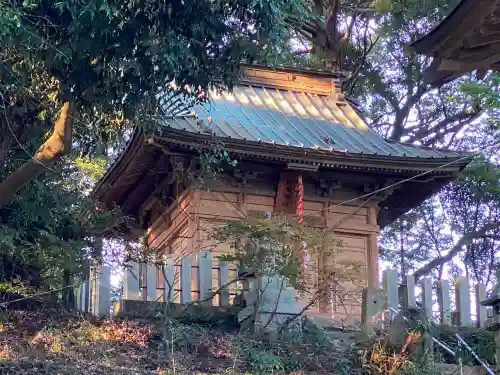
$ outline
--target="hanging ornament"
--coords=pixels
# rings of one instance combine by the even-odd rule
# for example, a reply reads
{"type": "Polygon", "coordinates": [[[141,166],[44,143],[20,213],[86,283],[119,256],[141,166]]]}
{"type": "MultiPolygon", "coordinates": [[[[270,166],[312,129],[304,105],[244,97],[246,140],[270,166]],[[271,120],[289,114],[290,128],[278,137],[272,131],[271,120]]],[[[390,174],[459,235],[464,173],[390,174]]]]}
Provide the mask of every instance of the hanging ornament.
{"type": "MultiPolygon", "coordinates": [[[[297,212],[298,222],[300,225],[303,224],[303,201],[304,191],[302,175],[300,173],[298,177],[297,188],[297,212]]],[[[306,283],[305,277],[306,277],[305,271],[307,259],[307,244],[305,241],[301,241],[300,248],[300,267],[299,282],[304,288],[306,283]]]]}

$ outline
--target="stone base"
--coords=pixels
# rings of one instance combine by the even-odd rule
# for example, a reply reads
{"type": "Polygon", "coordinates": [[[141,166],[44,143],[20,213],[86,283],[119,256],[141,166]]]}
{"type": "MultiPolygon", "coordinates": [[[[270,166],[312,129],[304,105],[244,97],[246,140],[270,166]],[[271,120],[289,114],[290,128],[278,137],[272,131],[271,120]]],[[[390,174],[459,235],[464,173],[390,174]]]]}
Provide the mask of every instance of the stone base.
{"type": "Polygon", "coordinates": [[[348,320],[344,322],[340,322],[336,320],[332,319],[331,315],[313,312],[306,312],[305,314],[307,318],[314,324],[318,327],[328,330],[332,329],[336,330],[353,331],[358,331],[362,330],[361,319],[355,317],[348,320]]]}
{"type": "MultiPolygon", "coordinates": [[[[255,332],[276,332],[282,329],[282,328],[288,321],[295,316],[291,314],[275,313],[270,313],[260,312],[257,317],[257,321],[255,323],[255,332]]],[[[286,331],[289,332],[297,333],[302,331],[302,317],[299,316],[292,320],[286,328],[286,331]]]]}
{"type": "Polygon", "coordinates": [[[137,319],[161,319],[167,314],[176,319],[184,319],[201,323],[210,323],[218,321],[222,324],[230,324],[238,327],[237,316],[239,309],[235,308],[222,308],[218,306],[204,305],[199,304],[184,306],[186,305],[151,301],[125,300],[121,300],[113,305],[113,315],[117,317],[121,317],[137,319]]]}

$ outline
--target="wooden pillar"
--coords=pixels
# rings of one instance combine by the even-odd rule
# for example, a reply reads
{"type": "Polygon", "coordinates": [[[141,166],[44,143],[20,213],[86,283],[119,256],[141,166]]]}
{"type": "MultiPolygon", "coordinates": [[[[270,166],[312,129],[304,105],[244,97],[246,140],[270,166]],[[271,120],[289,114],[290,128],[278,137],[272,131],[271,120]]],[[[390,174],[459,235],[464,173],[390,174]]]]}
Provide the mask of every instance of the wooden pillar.
{"type": "Polygon", "coordinates": [[[198,251],[199,237],[199,217],[200,195],[200,190],[194,190],[189,193],[184,200],[179,200],[179,208],[181,211],[181,215],[187,216],[188,222],[187,227],[186,242],[186,253],[189,254],[196,255],[198,251]],[[183,202],[187,202],[188,206],[184,208],[180,208],[183,202]]]}

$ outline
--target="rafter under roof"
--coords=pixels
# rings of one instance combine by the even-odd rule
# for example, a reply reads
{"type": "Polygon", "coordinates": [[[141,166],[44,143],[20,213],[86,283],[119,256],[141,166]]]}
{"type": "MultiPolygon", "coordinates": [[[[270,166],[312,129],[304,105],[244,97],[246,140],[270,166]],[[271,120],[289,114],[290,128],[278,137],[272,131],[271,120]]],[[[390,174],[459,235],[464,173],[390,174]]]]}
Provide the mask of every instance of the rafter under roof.
{"type": "Polygon", "coordinates": [[[427,34],[410,45],[418,53],[434,58],[432,64],[424,73],[424,80],[434,86],[440,86],[470,72],[477,71],[482,74],[488,70],[500,70],[500,0],[462,0],[455,8],[443,21],[427,34]]]}

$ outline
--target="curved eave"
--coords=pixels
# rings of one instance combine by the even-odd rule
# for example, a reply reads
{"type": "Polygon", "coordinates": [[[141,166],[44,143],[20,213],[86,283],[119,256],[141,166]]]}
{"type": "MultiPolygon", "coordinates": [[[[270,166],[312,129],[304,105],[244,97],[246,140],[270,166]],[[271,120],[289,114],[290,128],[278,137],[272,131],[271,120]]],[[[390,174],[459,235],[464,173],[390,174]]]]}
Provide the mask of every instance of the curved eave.
{"type": "Polygon", "coordinates": [[[142,147],[144,143],[144,134],[139,131],[134,131],[133,135],[124,151],[119,156],[105,173],[101,179],[97,183],[93,190],[93,194],[99,198],[103,197],[107,188],[112,185],[117,178],[125,171],[130,162],[131,164],[135,157],[142,147]]]}
{"type": "Polygon", "coordinates": [[[449,43],[459,42],[465,30],[469,30],[471,28],[466,26],[466,21],[470,21],[473,26],[479,22],[484,12],[488,12],[489,8],[499,0],[461,0],[449,15],[445,18],[433,29],[428,33],[410,45],[417,53],[429,56],[437,56],[445,43],[449,43]]]}
{"type": "MultiPolygon", "coordinates": [[[[340,151],[336,149],[329,150],[305,148],[281,145],[276,143],[259,142],[221,137],[217,137],[217,140],[224,144],[227,151],[246,158],[281,161],[289,161],[315,165],[319,167],[334,168],[342,166],[356,168],[371,168],[381,171],[424,171],[434,167],[452,163],[439,169],[441,171],[455,171],[466,166],[470,161],[471,154],[464,154],[456,157],[428,158],[412,156],[390,156],[366,153],[352,153],[340,151]]],[[[200,133],[194,133],[173,129],[167,129],[155,138],[162,143],[176,145],[190,148],[193,144],[210,146],[213,142],[213,137],[200,133]]]]}
{"type": "MultiPolygon", "coordinates": [[[[435,169],[432,174],[447,174],[459,172],[470,162],[472,155],[468,153],[458,157],[432,158],[389,156],[384,156],[369,154],[356,154],[337,151],[319,150],[286,146],[274,144],[225,138],[217,138],[229,152],[243,159],[249,159],[280,163],[292,162],[318,166],[325,168],[387,173],[418,173],[435,169]]],[[[107,189],[115,184],[116,180],[126,172],[127,168],[137,162],[138,154],[145,148],[156,148],[148,144],[142,132],[136,131],[133,136],[128,147],[105,174],[95,187],[94,192],[101,200],[105,197],[107,189]]],[[[213,137],[203,134],[189,133],[184,131],[169,129],[155,136],[155,140],[161,144],[180,147],[189,152],[195,144],[208,149],[213,143],[213,137]]],[[[142,162],[147,164],[147,160],[142,162]]]]}

